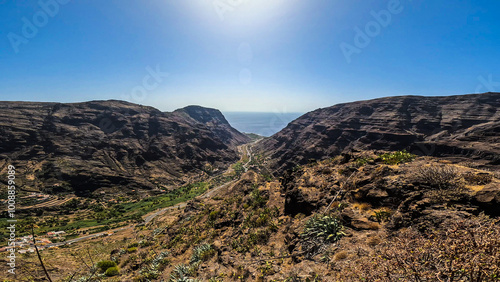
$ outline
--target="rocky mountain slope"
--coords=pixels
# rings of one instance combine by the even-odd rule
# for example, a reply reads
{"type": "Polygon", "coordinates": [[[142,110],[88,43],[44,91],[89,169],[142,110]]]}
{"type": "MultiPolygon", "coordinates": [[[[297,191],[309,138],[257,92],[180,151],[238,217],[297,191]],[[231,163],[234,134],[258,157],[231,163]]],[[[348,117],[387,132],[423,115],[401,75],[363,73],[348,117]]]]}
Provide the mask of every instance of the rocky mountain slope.
{"type": "MultiPolygon", "coordinates": [[[[97,274],[90,271],[78,275],[82,280],[95,276],[104,281],[229,281],[496,281],[500,275],[500,173],[498,165],[499,94],[490,94],[447,97],[395,97],[339,105],[309,113],[293,122],[281,132],[256,144],[260,153],[249,158],[248,170],[207,197],[199,197],[158,216],[152,221],[72,247],[47,250],[43,255],[48,265],[65,265],[66,269],[51,267],[51,276],[61,279],[69,277],[81,266],[83,256],[110,267],[100,267],[97,274]],[[271,175],[268,164],[279,170],[291,169],[271,175]],[[418,155],[396,149],[406,149],[418,155]],[[311,162],[309,158],[325,160],[311,162]]],[[[184,126],[217,135],[224,133],[211,128],[228,126],[221,115],[199,107],[189,107],[161,117],[184,126]]],[[[35,254],[28,254],[20,272],[42,280],[43,274],[35,254]]],[[[224,135],[228,148],[213,152],[225,152],[243,140],[224,135]]]]}
{"type": "Polygon", "coordinates": [[[500,164],[500,93],[486,93],[482,94],[439,97],[405,96],[383,98],[336,105],[331,107],[319,109],[304,115],[292,122],[280,132],[261,142],[257,148],[260,153],[270,157],[270,164],[274,169],[283,170],[291,168],[296,165],[305,164],[311,159],[319,160],[334,156],[346,150],[359,150],[372,149],[395,150],[405,149],[419,155],[448,156],[465,156],[486,160],[490,165],[500,164]]]}
{"type": "Polygon", "coordinates": [[[0,170],[3,174],[7,163],[18,166],[19,180],[25,182],[18,186],[26,190],[52,192],[68,191],[83,195],[91,193],[100,188],[118,188],[122,191],[130,191],[136,189],[152,189],[162,185],[178,184],[208,172],[212,173],[239,159],[236,146],[247,142],[249,138],[232,128],[218,110],[192,106],[169,113],[162,112],[154,108],[120,101],[94,101],[82,103],[67,104],[57,103],[7,102],[0,103],[0,170]]]}
{"type": "MultiPolygon", "coordinates": [[[[269,181],[253,169],[242,175],[239,181],[220,190],[216,197],[191,201],[181,210],[177,209],[127,236],[106,238],[96,245],[111,246],[106,253],[95,254],[98,259],[115,261],[120,272],[114,279],[127,281],[189,281],[275,281],[435,281],[436,277],[446,281],[498,281],[500,257],[500,226],[498,209],[500,190],[500,174],[470,167],[465,163],[454,163],[433,157],[420,157],[362,151],[303,166],[287,173],[280,178],[269,181]]],[[[82,262],[76,257],[68,257],[67,261],[76,267],[82,262]]],[[[53,270],[54,275],[66,277],[72,273],[53,270]]],[[[52,254],[45,257],[52,259],[52,254]]]]}

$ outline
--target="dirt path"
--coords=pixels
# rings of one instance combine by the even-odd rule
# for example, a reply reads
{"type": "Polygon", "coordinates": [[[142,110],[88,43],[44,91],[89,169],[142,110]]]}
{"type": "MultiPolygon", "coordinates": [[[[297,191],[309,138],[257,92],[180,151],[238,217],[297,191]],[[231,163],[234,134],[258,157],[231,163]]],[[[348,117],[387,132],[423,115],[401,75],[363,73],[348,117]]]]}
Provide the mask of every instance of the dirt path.
{"type": "Polygon", "coordinates": [[[75,198],[76,197],[69,197],[71,198],[60,199],[56,198],[47,200],[47,201],[34,205],[31,206],[21,207],[20,210],[31,209],[37,208],[48,207],[59,206],[64,204],[75,198]]]}

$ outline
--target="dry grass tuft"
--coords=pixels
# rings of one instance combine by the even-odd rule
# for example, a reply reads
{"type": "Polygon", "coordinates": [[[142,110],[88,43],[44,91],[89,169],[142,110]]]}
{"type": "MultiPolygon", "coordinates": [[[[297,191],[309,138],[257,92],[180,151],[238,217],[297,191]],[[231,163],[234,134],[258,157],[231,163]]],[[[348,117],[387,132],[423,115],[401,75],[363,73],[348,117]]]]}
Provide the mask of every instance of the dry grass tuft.
{"type": "Polygon", "coordinates": [[[335,252],[334,259],[336,261],[338,261],[346,259],[348,257],[348,253],[345,251],[340,251],[336,253],[335,252]]]}
{"type": "Polygon", "coordinates": [[[377,236],[373,236],[368,238],[367,238],[366,242],[369,246],[373,247],[379,245],[381,243],[381,239],[377,236]]]}
{"type": "Polygon", "coordinates": [[[366,211],[371,209],[371,205],[367,203],[354,203],[353,206],[353,208],[358,209],[360,211],[366,211]]]}

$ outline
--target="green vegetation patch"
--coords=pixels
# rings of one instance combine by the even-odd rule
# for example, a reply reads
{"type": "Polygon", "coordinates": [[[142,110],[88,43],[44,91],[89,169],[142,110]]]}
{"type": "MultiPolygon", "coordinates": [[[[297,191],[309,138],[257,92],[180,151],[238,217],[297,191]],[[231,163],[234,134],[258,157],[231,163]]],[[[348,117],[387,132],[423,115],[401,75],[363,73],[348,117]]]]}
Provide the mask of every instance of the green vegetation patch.
{"type": "Polygon", "coordinates": [[[114,266],[116,267],[111,267],[106,270],[105,273],[106,276],[114,276],[119,275],[119,272],[118,267],[114,266]]]}
{"type": "MultiPolygon", "coordinates": [[[[35,217],[28,217],[20,220],[18,237],[30,234],[30,227],[34,222],[38,227],[35,231],[39,234],[43,234],[50,231],[64,231],[68,232],[84,228],[91,228],[86,231],[87,234],[96,233],[127,225],[127,222],[141,222],[143,216],[155,210],[176,205],[180,203],[188,201],[202,194],[210,188],[211,184],[204,182],[199,182],[184,186],[159,196],[150,197],[134,202],[120,203],[109,205],[104,205],[100,203],[96,203],[87,207],[83,206],[81,209],[87,208],[90,209],[90,218],[84,219],[73,220],[59,216],[46,217],[44,220],[39,220],[35,217]]],[[[0,239],[4,239],[7,235],[5,227],[8,225],[6,217],[0,220],[0,239]]],[[[79,200],[72,200],[64,205],[63,208],[70,206],[81,204],[79,200]]]]}
{"type": "Polygon", "coordinates": [[[336,241],[340,239],[344,234],[342,231],[343,227],[339,220],[333,217],[329,216],[320,216],[316,215],[309,219],[306,224],[303,232],[302,237],[306,239],[318,239],[322,241],[331,243],[336,241]]]}
{"type": "Polygon", "coordinates": [[[405,150],[401,151],[399,151],[388,153],[387,153],[380,155],[380,156],[385,164],[392,165],[396,165],[413,161],[416,157],[416,155],[410,153],[405,150]]]}
{"type": "Polygon", "coordinates": [[[107,271],[108,269],[112,267],[116,267],[117,266],[116,262],[109,260],[102,260],[97,263],[97,267],[103,272],[107,271]]]}

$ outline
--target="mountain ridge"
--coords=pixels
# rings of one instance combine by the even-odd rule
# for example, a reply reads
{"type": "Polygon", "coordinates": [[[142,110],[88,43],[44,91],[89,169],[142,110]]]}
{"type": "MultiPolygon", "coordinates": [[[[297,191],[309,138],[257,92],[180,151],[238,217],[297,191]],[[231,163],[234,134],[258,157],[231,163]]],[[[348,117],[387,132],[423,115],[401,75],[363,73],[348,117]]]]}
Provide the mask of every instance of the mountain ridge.
{"type": "Polygon", "coordinates": [[[161,185],[185,183],[191,178],[222,169],[240,158],[236,146],[248,142],[248,138],[229,125],[225,119],[216,124],[202,121],[211,119],[210,115],[215,115],[214,119],[219,119],[217,112],[210,110],[201,111],[200,119],[196,120],[182,115],[182,111],[162,112],[154,108],[116,100],[75,103],[11,102],[1,102],[0,107],[0,172],[4,172],[7,163],[17,163],[27,177],[25,184],[28,189],[41,190],[47,192],[76,192],[82,194],[88,194],[100,188],[121,187],[126,186],[128,190],[143,189],[154,189],[161,185]]]}
{"type": "Polygon", "coordinates": [[[425,96],[396,96],[339,104],[307,113],[292,122],[281,131],[258,144],[257,151],[269,157],[271,166],[275,169],[283,171],[297,165],[305,164],[311,159],[321,160],[351,150],[379,149],[384,150],[399,150],[406,149],[420,155],[459,156],[478,156],[495,164],[499,161],[500,150],[493,145],[499,141],[500,119],[500,93],[485,93],[462,95],[429,97],[425,96]]]}

